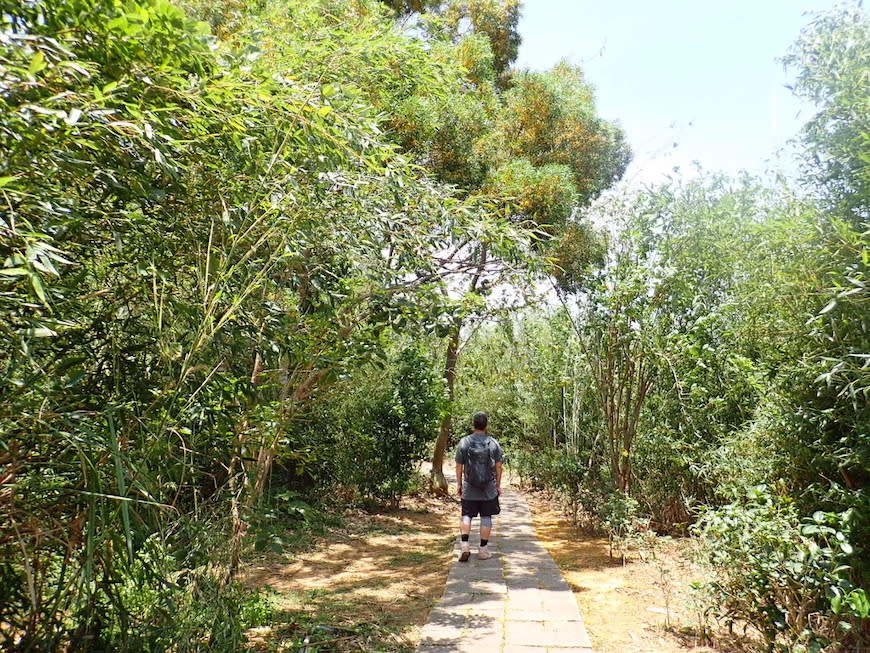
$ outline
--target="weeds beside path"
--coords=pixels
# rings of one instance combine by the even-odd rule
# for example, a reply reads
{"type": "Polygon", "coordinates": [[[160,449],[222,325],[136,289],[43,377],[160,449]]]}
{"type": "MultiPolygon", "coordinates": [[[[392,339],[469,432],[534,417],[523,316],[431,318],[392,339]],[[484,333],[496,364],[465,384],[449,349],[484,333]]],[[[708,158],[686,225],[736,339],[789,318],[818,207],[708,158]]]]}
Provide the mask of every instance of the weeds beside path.
{"type": "Polygon", "coordinates": [[[691,562],[689,552],[690,540],[660,538],[641,556],[634,554],[624,566],[619,556],[609,557],[607,537],[584,534],[546,500],[533,493],[525,493],[531,508],[538,538],[554,559],[573,591],[596,653],[722,653],[746,650],[736,636],[729,642],[717,642],[716,647],[703,646],[697,634],[698,615],[692,604],[690,584],[702,579],[702,571],[691,562]]]}

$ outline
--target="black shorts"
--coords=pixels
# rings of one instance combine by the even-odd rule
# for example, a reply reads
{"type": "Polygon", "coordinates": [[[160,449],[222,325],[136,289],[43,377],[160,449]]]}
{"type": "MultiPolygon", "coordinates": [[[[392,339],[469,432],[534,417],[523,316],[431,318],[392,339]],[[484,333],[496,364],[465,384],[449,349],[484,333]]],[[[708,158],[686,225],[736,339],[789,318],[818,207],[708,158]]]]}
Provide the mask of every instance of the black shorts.
{"type": "Polygon", "coordinates": [[[491,516],[498,515],[500,511],[499,497],[487,500],[473,500],[461,499],[462,516],[478,517],[478,515],[483,516],[491,516]]]}

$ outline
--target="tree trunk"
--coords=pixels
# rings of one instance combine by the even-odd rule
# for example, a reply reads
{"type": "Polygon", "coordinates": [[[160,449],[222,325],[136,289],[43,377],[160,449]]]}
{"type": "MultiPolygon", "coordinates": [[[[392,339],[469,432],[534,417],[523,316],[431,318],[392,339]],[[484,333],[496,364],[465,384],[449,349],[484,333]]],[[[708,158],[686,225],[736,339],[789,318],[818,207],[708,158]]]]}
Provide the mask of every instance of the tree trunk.
{"type": "MultiPolygon", "coordinates": [[[[249,482],[243,461],[243,451],[245,443],[245,438],[248,427],[247,418],[243,417],[237,428],[236,443],[236,451],[231,460],[228,469],[228,480],[231,498],[231,513],[233,529],[231,539],[231,550],[230,561],[224,582],[229,583],[234,579],[240,566],[242,546],[249,525],[243,518],[240,508],[240,496],[249,482]],[[237,473],[243,477],[242,488],[237,486],[237,473]]],[[[255,353],[251,376],[251,383],[255,386],[259,384],[260,375],[264,369],[261,355],[259,351],[255,353]]]]}
{"type": "Polygon", "coordinates": [[[237,484],[237,477],[240,473],[240,460],[239,456],[234,456],[229,467],[229,483],[231,506],[232,526],[230,563],[223,584],[231,583],[237,575],[241,562],[242,545],[249,526],[248,522],[242,518],[239,499],[240,490],[237,484]]]}
{"type": "MultiPolygon", "coordinates": [[[[442,495],[447,495],[449,491],[448,485],[443,472],[444,459],[452,427],[452,412],[448,410],[442,420],[432,460],[431,483],[433,490],[442,495]]],[[[448,345],[444,373],[444,377],[447,391],[448,405],[452,406],[454,398],[454,389],[462,319],[457,317],[454,321],[453,328],[448,345]]]]}
{"type": "MultiPolygon", "coordinates": [[[[456,366],[460,345],[460,337],[463,324],[463,316],[454,317],[446,355],[444,375],[447,391],[449,409],[442,420],[432,459],[431,486],[438,493],[444,495],[448,494],[448,485],[443,472],[444,459],[452,426],[452,407],[454,399],[454,389],[456,373],[456,366]]],[[[468,293],[478,293],[478,286],[487,261],[487,249],[485,245],[480,248],[477,268],[469,284],[468,293]]]]}
{"type": "Polygon", "coordinates": [[[618,488],[623,495],[629,496],[631,492],[632,471],[630,455],[627,455],[625,451],[620,456],[618,474],[618,488]]]}

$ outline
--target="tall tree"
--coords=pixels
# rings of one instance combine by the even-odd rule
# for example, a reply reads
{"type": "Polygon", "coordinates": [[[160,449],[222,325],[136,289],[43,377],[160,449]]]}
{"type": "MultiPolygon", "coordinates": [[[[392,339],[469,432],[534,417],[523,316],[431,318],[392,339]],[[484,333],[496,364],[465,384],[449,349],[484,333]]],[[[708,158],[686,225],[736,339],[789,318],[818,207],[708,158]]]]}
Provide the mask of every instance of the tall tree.
{"type": "MultiPolygon", "coordinates": [[[[488,165],[480,187],[468,190],[492,203],[504,219],[524,230],[536,239],[536,251],[543,254],[564,235],[576,238],[579,226],[572,219],[576,208],[587,203],[621,176],[630,156],[621,131],[615,126],[596,117],[591,90],[585,83],[578,69],[561,64],[546,73],[521,72],[514,75],[512,86],[500,96],[494,111],[491,130],[481,135],[476,147],[487,154],[488,165]]],[[[451,401],[456,362],[464,319],[456,318],[448,342],[445,376],[451,401]]],[[[446,488],[441,471],[445,451],[452,425],[449,414],[442,425],[433,459],[434,480],[439,487],[446,488]]],[[[482,277],[474,273],[460,292],[475,294],[482,277]]],[[[488,285],[497,285],[497,279],[489,278],[488,285]]]]}

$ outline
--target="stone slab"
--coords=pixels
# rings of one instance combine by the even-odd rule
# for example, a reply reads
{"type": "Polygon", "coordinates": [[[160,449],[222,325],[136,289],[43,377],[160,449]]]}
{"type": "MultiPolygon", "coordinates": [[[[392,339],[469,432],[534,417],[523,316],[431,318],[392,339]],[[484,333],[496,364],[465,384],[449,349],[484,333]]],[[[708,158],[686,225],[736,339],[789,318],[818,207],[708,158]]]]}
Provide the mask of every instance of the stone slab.
{"type": "Polygon", "coordinates": [[[423,627],[417,653],[479,653],[483,651],[502,653],[594,653],[571,590],[547,551],[538,541],[524,497],[507,487],[502,496],[502,512],[495,524],[496,535],[489,540],[493,557],[485,561],[476,559],[476,546],[472,543],[472,558],[464,563],[458,562],[459,542],[443,595],[431,612],[427,624],[423,627]]]}

